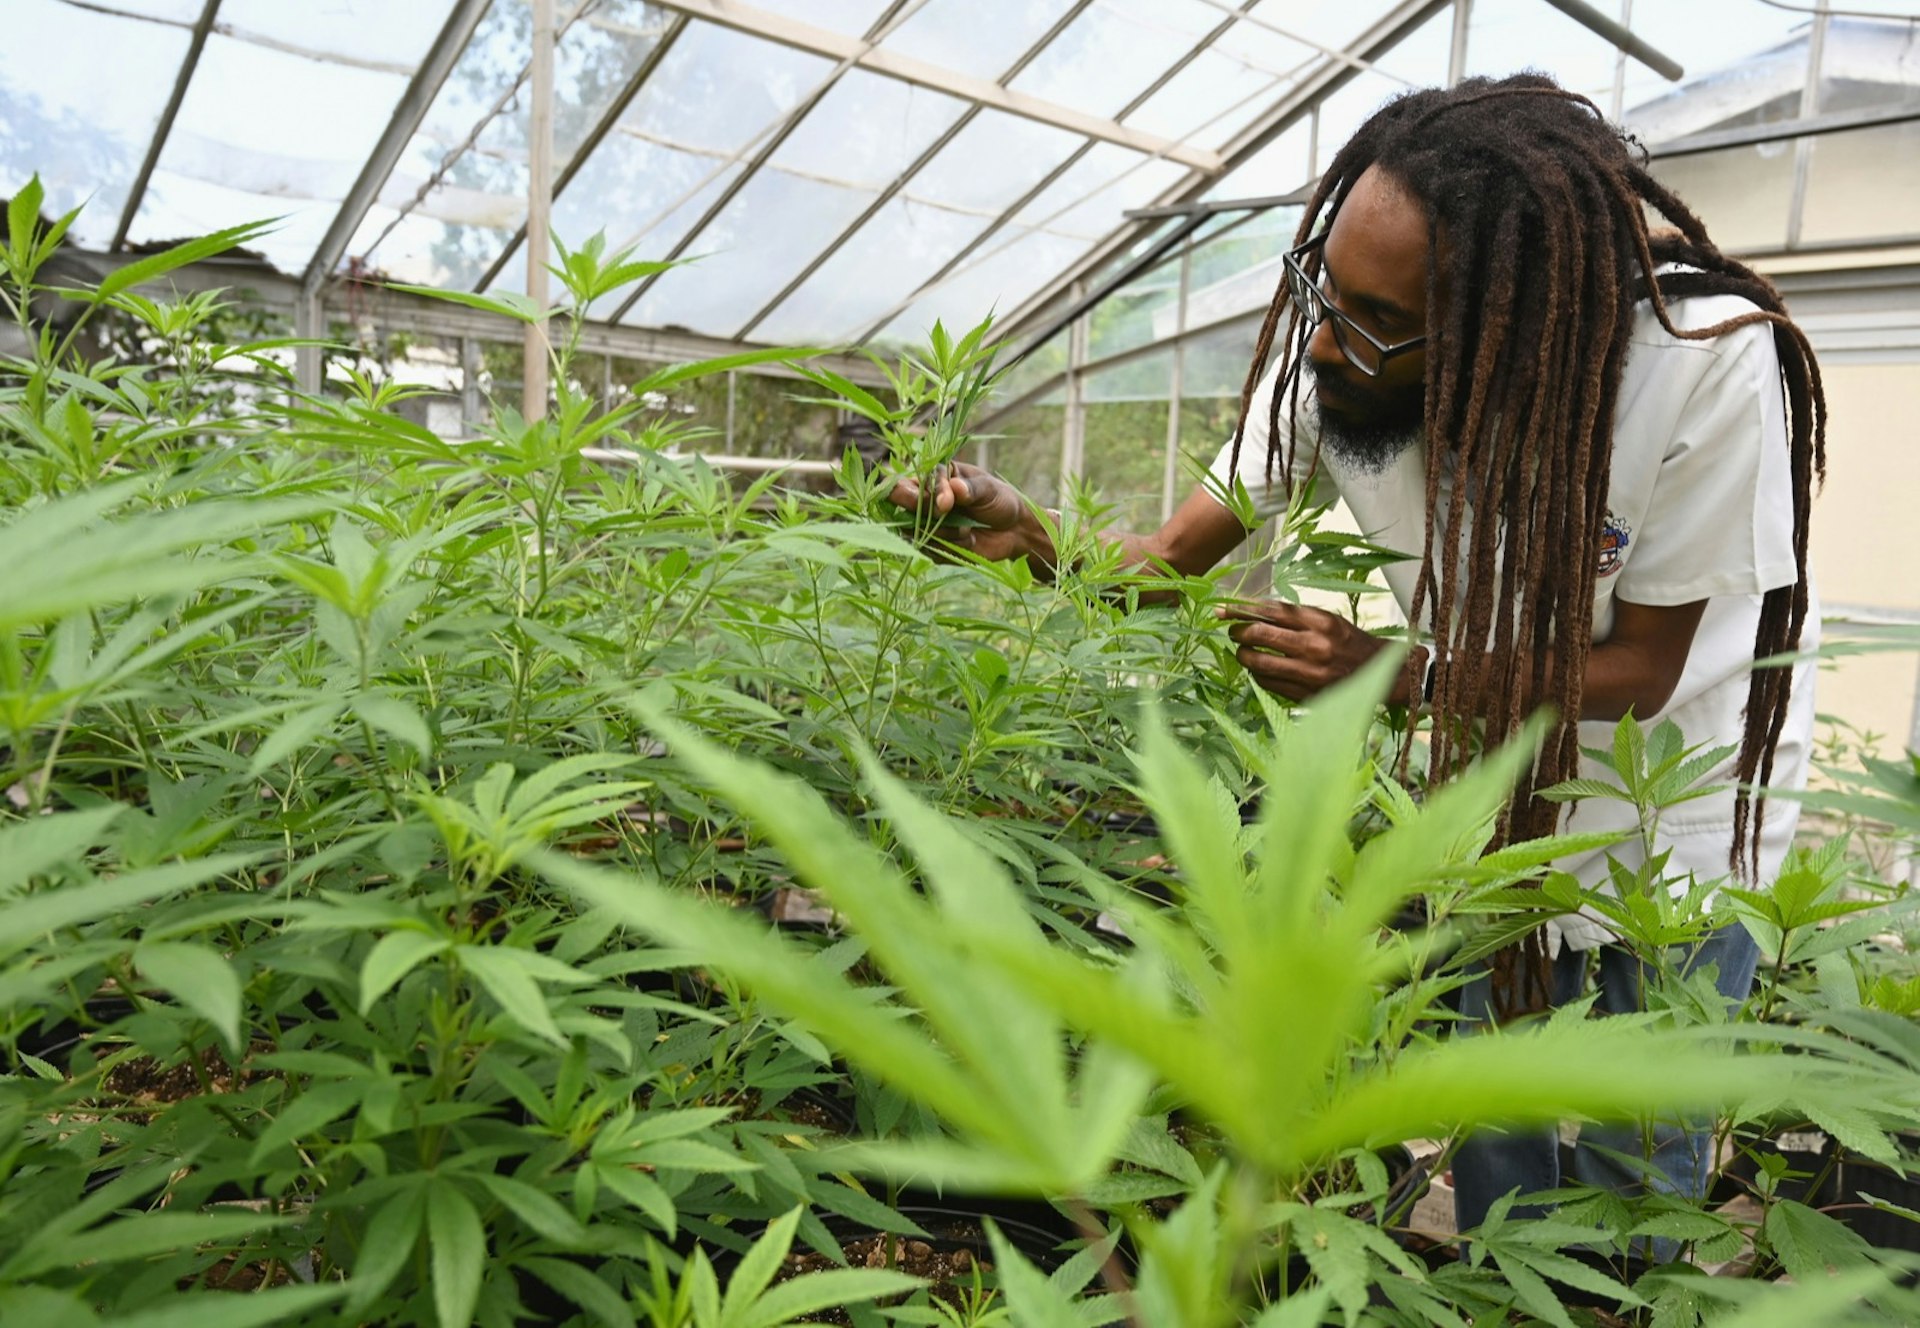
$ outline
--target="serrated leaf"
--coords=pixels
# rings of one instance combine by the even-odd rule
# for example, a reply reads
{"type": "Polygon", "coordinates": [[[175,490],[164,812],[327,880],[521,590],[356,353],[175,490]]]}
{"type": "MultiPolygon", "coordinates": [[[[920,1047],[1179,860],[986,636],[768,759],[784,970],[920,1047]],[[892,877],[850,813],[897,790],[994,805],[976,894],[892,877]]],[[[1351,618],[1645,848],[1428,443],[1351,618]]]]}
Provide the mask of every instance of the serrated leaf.
{"type": "Polygon", "coordinates": [[[433,745],[431,730],[426,720],[414,706],[400,698],[378,693],[364,693],[354,698],[352,708],[355,714],[374,728],[412,747],[424,757],[431,756],[433,745]]]}
{"type": "Polygon", "coordinates": [[[363,962],[360,975],[359,1012],[364,1015],[380,997],[420,963],[452,946],[449,939],[418,931],[407,930],[389,933],[378,941],[363,962]]]}
{"type": "Polygon", "coordinates": [[[357,1315],[370,1307],[394,1280],[410,1259],[425,1221],[424,1193],[420,1186],[413,1184],[382,1205],[367,1224],[354,1262],[347,1309],[357,1315]]]}
{"type": "Polygon", "coordinates": [[[87,850],[97,845],[105,828],[125,810],[121,805],[110,804],[100,807],[43,815],[0,827],[0,894],[10,894],[33,876],[62,863],[79,859],[87,850]]]}
{"type": "Polygon", "coordinates": [[[249,767],[249,774],[258,776],[314,742],[330,729],[345,707],[341,701],[328,699],[296,712],[275,727],[255,752],[249,767]]]}
{"type": "Polygon", "coordinates": [[[802,1210],[794,1208],[774,1219],[740,1259],[728,1283],[720,1311],[720,1328],[745,1328],[751,1321],[749,1311],[772,1281],[790,1249],[802,1210]]]}
{"type": "Polygon", "coordinates": [[[253,1328],[278,1323],[309,1321],[310,1313],[346,1294],[348,1288],[335,1284],[279,1286],[238,1295],[232,1292],[189,1293],[170,1297],[163,1302],[103,1321],[102,1328],[253,1328]]]}
{"type": "Polygon", "coordinates": [[[478,1214],[467,1196],[449,1182],[437,1181],[428,1188],[426,1205],[434,1302],[440,1328],[472,1328],[486,1261],[486,1235],[478,1214]]]}
{"type": "Polygon", "coordinates": [[[522,1259],[522,1265],[549,1286],[610,1328],[632,1328],[636,1321],[632,1310],[623,1295],[586,1267],[560,1259],[533,1256],[522,1259]]]}
{"type": "Polygon", "coordinates": [[[31,946],[48,933],[107,918],[164,896],[190,889],[258,860],[259,854],[223,854],[126,873],[99,884],[51,891],[0,906],[0,958],[31,946]]]}
{"type": "Polygon", "coordinates": [[[1801,1282],[1825,1279],[1829,1273],[1869,1262],[1872,1248],[1861,1237],[1831,1217],[1797,1202],[1782,1200],[1771,1206],[1761,1229],[1788,1275],[1801,1282]]]}
{"type": "Polygon", "coordinates": [[[315,1084],[287,1102],[278,1116],[259,1136],[250,1156],[250,1163],[257,1166],[278,1149],[316,1132],[347,1114],[360,1100],[367,1088],[364,1080],[340,1080],[315,1084]]]}
{"type": "Polygon", "coordinates": [[[562,1046],[567,1045],[567,1038],[560,1030],[537,984],[524,967],[508,953],[493,947],[463,944],[457,948],[459,960],[509,1017],[529,1032],[562,1046]]]}
{"type": "Polygon", "coordinates": [[[493,313],[503,317],[530,324],[544,322],[546,315],[530,297],[519,292],[504,289],[493,294],[485,294],[464,290],[412,284],[388,283],[387,289],[457,304],[493,313]]]}
{"type": "Polygon", "coordinates": [[[77,1241],[63,1236],[49,1241],[30,1238],[0,1269],[0,1276],[20,1281],[56,1269],[83,1264],[106,1265],[158,1256],[225,1241],[275,1227],[291,1225],[291,1219],[265,1213],[244,1211],[216,1213],[143,1213],[90,1228],[77,1241]]]}
{"type": "Polygon", "coordinates": [[[278,218],[241,224],[183,242],[159,253],[149,255],[116,268],[105,276],[85,297],[92,303],[102,304],[120,292],[240,246],[269,232],[277,224],[278,218]]]}
{"type": "Polygon", "coordinates": [[[555,1198],[531,1185],[507,1176],[481,1172],[474,1177],[489,1193],[538,1235],[563,1247],[577,1246],[587,1239],[586,1231],[555,1198]]]}
{"type": "Polygon", "coordinates": [[[677,1211],[671,1197],[661,1185],[650,1176],[629,1167],[603,1162],[591,1169],[600,1182],[626,1202],[641,1210],[657,1224],[671,1240],[677,1232],[677,1211]]]}
{"type": "Polygon", "coordinates": [[[145,977],[171,993],[176,999],[212,1024],[230,1050],[240,1048],[243,987],[229,959],[206,946],[181,942],[144,942],[134,951],[134,962],[145,977]]]}
{"type": "Polygon", "coordinates": [[[827,1308],[862,1303],[908,1292],[925,1284],[922,1279],[904,1273],[882,1269],[835,1269],[796,1277],[771,1288],[736,1319],[723,1312],[722,1322],[732,1328],[775,1328],[827,1308]]]}

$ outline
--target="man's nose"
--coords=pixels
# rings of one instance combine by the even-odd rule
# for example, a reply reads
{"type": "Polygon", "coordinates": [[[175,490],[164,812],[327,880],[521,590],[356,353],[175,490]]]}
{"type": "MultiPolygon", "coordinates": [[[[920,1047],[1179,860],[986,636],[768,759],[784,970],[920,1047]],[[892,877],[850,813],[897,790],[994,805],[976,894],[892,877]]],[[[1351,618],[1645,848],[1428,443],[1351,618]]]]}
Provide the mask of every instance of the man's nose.
{"type": "Polygon", "coordinates": [[[1313,329],[1307,344],[1307,353],[1310,360],[1317,366],[1324,364],[1340,364],[1344,366],[1345,354],[1340,350],[1334,333],[1332,316],[1324,317],[1313,329]]]}

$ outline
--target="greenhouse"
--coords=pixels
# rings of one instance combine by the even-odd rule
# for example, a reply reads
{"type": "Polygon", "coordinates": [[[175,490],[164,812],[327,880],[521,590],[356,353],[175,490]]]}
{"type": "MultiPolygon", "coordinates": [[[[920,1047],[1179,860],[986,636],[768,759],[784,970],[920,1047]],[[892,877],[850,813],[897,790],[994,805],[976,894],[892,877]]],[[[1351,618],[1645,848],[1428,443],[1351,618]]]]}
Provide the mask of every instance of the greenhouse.
{"type": "Polygon", "coordinates": [[[1920,579],[1901,571],[1920,469],[1920,3],[1873,0],[10,0],[0,62],[0,1165],[0,1324],[17,1325],[1130,1328],[1920,1325],[1920,579]]]}

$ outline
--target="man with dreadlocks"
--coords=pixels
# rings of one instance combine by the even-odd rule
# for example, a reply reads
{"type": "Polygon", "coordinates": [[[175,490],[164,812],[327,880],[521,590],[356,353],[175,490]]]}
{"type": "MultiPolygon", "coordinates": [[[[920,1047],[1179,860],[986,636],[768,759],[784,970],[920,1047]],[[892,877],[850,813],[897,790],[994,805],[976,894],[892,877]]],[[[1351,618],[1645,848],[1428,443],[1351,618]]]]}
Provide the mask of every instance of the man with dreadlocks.
{"type": "MultiPolygon", "coordinates": [[[[1661,822],[1669,875],[1771,880],[1792,837],[1796,804],[1756,806],[1746,787],[1791,787],[1803,779],[1813,715],[1810,671],[1751,668],[1755,660],[1809,645],[1808,511],[1815,476],[1823,470],[1823,401],[1813,354],[1769,283],[1716,248],[1698,219],[1647,172],[1643,155],[1585,99],[1533,74],[1405,94],[1379,110],[1333,160],[1309,206],[1259,336],[1235,434],[1213,468],[1218,481],[1244,480],[1262,518],[1284,508],[1295,485],[1329,479],[1372,541],[1419,553],[1385,576],[1425,644],[1413,650],[1392,699],[1431,710],[1431,777],[1444,779],[1464,766],[1475,738],[1490,745],[1514,734],[1533,708],[1551,705],[1560,719],[1498,828],[1507,839],[1630,825],[1620,804],[1579,804],[1568,817],[1533,792],[1581,773],[1581,744],[1608,746],[1613,721],[1672,719],[1690,742],[1737,748],[1717,777],[1740,785],[1661,822]],[[1278,363],[1267,369],[1282,318],[1289,320],[1278,363]]],[[[1629,1009],[1639,1000],[1636,961],[1593,918],[1571,916],[1496,957],[1489,977],[1462,995],[1467,1016],[1505,1019],[1573,998],[1593,961],[1602,1009],[1629,1009]]],[[[1384,643],[1346,620],[1310,607],[1265,603],[1231,610],[1239,660],[1261,687],[1303,700],[1358,670],[1384,643]]],[[[960,465],[928,499],[978,524],[949,530],[953,543],[986,557],[1053,562],[1053,549],[1029,502],[990,473],[960,465]]],[[[1501,1194],[1556,1188],[1560,1174],[1552,1131],[1470,1139],[1455,1164],[1461,1228],[1477,1225],[1501,1194]]],[[[1153,535],[1113,534],[1138,562],[1195,574],[1218,562],[1250,532],[1205,490],[1153,535]]],[[[1690,962],[1715,965],[1721,991],[1736,1000],[1751,989],[1753,942],[1736,928],[1705,941],[1690,962]]],[[[1654,1160],[1673,1186],[1699,1194],[1708,1180],[1702,1137],[1671,1130],[1654,1160]]],[[[1563,864],[1589,886],[1607,881],[1604,854],[1563,864]]],[[[1618,1184],[1603,1154],[1580,1150],[1583,1179],[1618,1184]]],[[[1635,847],[1612,850],[1632,867],[1635,847]]]]}

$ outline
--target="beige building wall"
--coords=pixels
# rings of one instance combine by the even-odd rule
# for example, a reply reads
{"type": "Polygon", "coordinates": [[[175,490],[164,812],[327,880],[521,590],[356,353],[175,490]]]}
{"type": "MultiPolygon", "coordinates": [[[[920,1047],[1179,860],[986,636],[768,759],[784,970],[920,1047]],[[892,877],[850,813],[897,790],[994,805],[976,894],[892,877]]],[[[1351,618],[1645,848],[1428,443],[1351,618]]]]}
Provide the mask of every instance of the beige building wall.
{"type": "MultiPolygon", "coordinates": [[[[1829,411],[1827,481],[1813,512],[1811,550],[1821,597],[1828,610],[1875,609],[1893,612],[1888,616],[1920,615],[1920,554],[1916,550],[1916,527],[1920,525],[1920,362],[1880,364],[1827,364],[1822,372],[1829,411]]],[[[1882,734],[1881,754],[1892,755],[1914,742],[1916,682],[1920,672],[1920,652],[1899,652],[1838,658],[1827,665],[1820,686],[1820,708],[1861,730],[1882,734]]],[[[1827,628],[1829,640],[1848,635],[1843,622],[1827,628]]]]}

